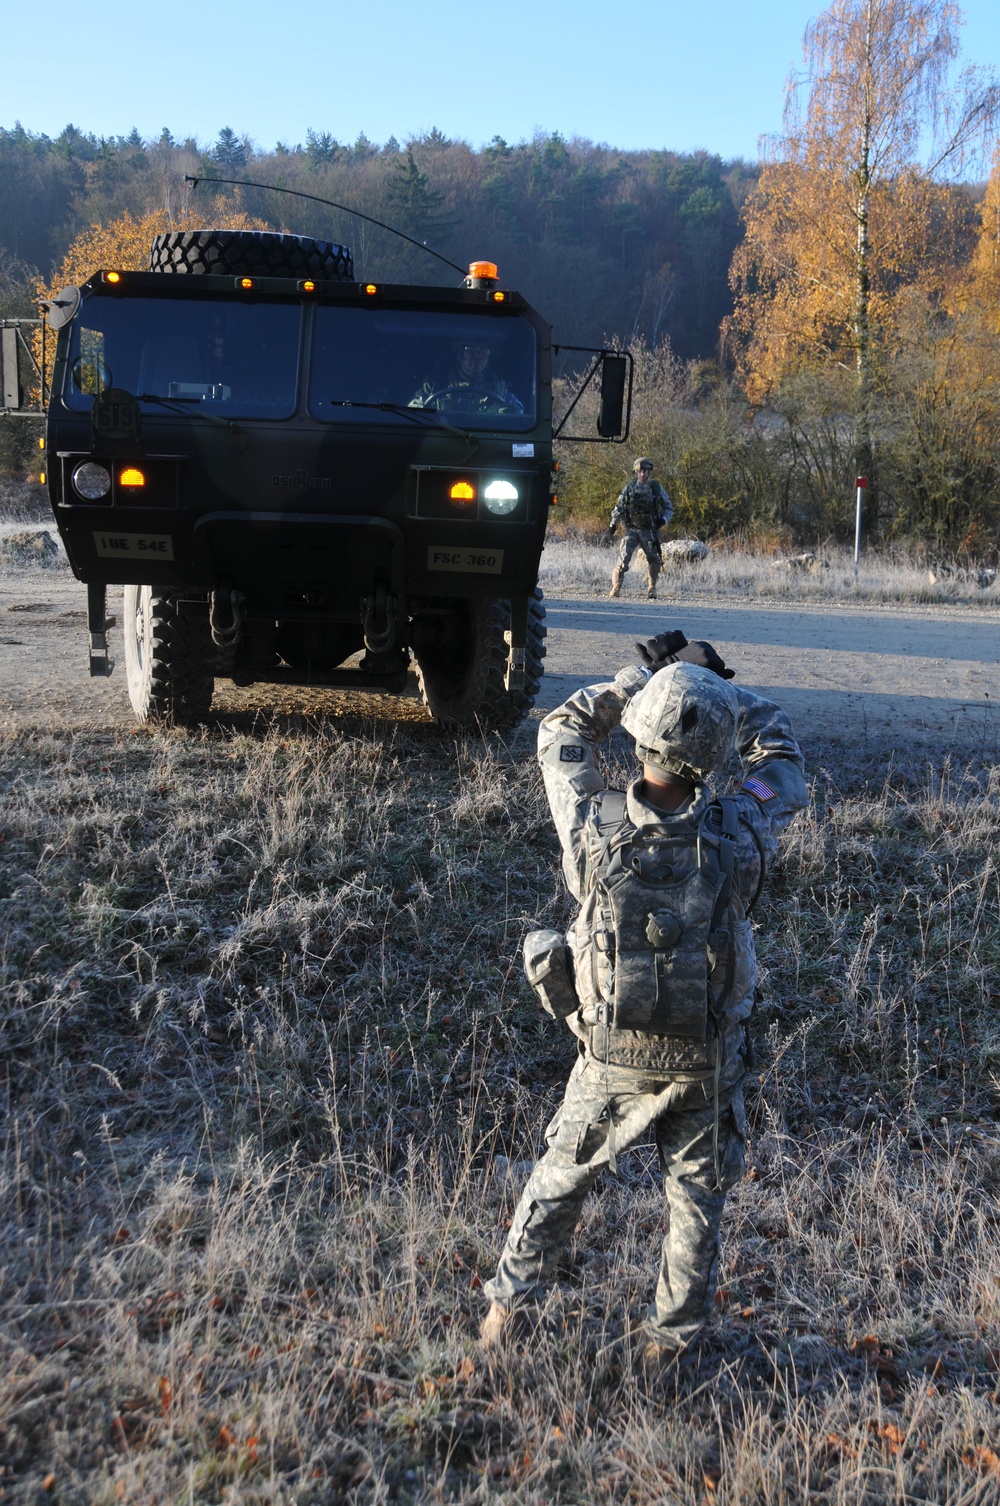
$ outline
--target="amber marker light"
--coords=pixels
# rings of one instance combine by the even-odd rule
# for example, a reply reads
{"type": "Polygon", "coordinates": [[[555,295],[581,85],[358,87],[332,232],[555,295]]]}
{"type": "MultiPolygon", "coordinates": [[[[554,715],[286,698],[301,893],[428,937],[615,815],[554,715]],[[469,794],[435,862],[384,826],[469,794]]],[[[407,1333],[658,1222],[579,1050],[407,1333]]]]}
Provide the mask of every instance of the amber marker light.
{"type": "Polygon", "coordinates": [[[475,489],[468,481],[457,481],[451,487],[449,493],[450,500],[459,507],[466,506],[475,500],[475,489]]]}
{"type": "Polygon", "coordinates": [[[505,301],[505,294],[501,291],[495,291],[492,296],[494,301],[498,303],[505,301]]]}
{"type": "Polygon", "coordinates": [[[113,285],[121,282],[121,273],[117,271],[108,271],[103,274],[104,281],[113,285]]]}
{"type": "Polygon", "coordinates": [[[376,295],[378,290],[375,284],[370,283],[365,286],[364,290],[367,295],[372,296],[376,295]]]}
{"type": "Polygon", "coordinates": [[[146,483],[146,479],[144,473],[136,467],[126,467],[121,472],[119,476],[119,484],[126,487],[143,487],[146,483]]]}
{"type": "Polygon", "coordinates": [[[311,280],[306,280],[301,285],[302,291],[307,292],[314,292],[316,288],[315,282],[311,280]]]}
{"type": "Polygon", "coordinates": [[[238,286],[244,290],[252,290],[254,286],[254,280],[249,277],[243,277],[238,280],[238,286]]]}

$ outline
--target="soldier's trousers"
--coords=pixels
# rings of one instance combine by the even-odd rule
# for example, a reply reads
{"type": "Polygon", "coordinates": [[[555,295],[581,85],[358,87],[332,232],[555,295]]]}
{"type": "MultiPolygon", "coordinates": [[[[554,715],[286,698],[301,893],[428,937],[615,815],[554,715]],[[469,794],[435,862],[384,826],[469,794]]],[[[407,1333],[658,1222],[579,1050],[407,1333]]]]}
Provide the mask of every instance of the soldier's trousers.
{"type": "Polygon", "coordinates": [[[636,550],[640,550],[645,557],[651,584],[655,583],[661,568],[661,562],[658,544],[658,534],[651,530],[626,528],[619,546],[618,565],[623,573],[627,571],[636,550]]]}
{"type": "Polygon", "coordinates": [[[616,1155],[654,1126],[669,1215],[669,1229],[662,1243],[660,1269],[647,1327],[667,1343],[683,1344],[697,1333],[712,1310],[717,1275],[719,1230],[726,1192],[743,1175],[746,1119],[742,1092],[743,1064],[739,1055],[728,1064],[720,1090],[718,1152],[722,1191],[715,1190],[713,1081],[690,1083],[669,1082],[634,1068],[608,1067],[588,1055],[579,1057],[567,1085],[563,1102],[546,1131],[547,1151],[533,1169],[518,1204],[496,1274],[484,1289],[488,1297],[509,1306],[538,1295],[576,1226],[586,1194],[609,1163],[609,1129],[613,1119],[616,1155]]]}

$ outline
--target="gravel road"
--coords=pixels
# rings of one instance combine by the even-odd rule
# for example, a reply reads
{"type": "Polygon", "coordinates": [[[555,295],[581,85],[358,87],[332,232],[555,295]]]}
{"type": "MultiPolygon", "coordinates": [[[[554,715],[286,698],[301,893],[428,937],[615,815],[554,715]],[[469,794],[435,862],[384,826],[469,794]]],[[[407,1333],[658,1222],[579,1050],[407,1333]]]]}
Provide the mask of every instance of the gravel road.
{"type": "MultiPolygon", "coordinates": [[[[672,625],[713,642],[744,684],[782,703],[806,746],[812,737],[843,738],[852,743],[898,738],[900,746],[921,742],[996,758],[1000,744],[1000,617],[962,607],[880,608],[740,603],[711,598],[673,610],[669,603],[568,599],[548,601],[548,657],[539,708],[553,707],[579,686],[613,675],[622,663],[635,661],[633,642],[672,625]]],[[[133,725],[125,689],[120,626],[112,633],[112,653],[119,663],[111,680],[91,680],[88,675],[84,589],[62,570],[18,568],[0,578],[0,728],[133,725]]],[[[412,718],[424,715],[412,699],[264,687],[242,692],[222,682],[216,691],[219,710],[230,713],[249,708],[334,713],[361,710],[412,718]]],[[[109,592],[109,611],[121,619],[120,592],[109,592]]]]}

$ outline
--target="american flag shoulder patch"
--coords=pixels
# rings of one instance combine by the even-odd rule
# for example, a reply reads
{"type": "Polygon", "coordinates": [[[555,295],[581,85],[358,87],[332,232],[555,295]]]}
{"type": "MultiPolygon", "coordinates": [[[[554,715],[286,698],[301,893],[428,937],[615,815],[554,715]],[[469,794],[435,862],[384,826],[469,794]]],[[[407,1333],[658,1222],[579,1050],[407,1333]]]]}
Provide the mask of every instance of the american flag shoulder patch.
{"type": "Polygon", "coordinates": [[[751,776],[744,781],[741,788],[754,796],[762,803],[776,797],[776,792],[761,779],[751,776]]]}
{"type": "Polygon", "coordinates": [[[584,749],[582,745],[563,745],[560,749],[560,761],[574,763],[582,763],[584,760],[584,749]]]}

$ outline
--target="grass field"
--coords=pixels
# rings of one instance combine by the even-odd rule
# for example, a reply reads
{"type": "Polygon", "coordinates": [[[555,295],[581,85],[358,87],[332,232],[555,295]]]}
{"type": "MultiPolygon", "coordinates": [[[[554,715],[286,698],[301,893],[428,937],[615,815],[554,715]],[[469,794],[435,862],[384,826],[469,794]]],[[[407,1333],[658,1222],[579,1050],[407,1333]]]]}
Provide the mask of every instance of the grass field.
{"type": "MultiPolygon", "coordinates": [[[[642,1506],[801,1503],[993,1503],[1000,1500],[1000,782],[995,750],[966,768],[933,759],[908,767],[891,748],[810,745],[813,804],[789,831],[762,910],[758,945],[764,976],[747,1177],[727,1203],[719,1308],[703,1351],[652,1381],[642,1377],[629,1331],[650,1295],[663,1219],[652,1145],[633,1152],[588,1207],[538,1335],[486,1364],[473,1342],[483,1293],[521,1185],[573,1058],[573,1041],[535,1008],[517,958],[523,931],[569,917],[527,727],[507,738],[451,740],[386,705],[376,716],[340,720],[222,715],[198,733],[25,728],[0,740],[0,1045],[4,1118],[0,1184],[0,1501],[21,1503],[634,1502],[642,1506]]],[[[611,778],[629,777],[625,743],[609,749],[611,778]]]]}

